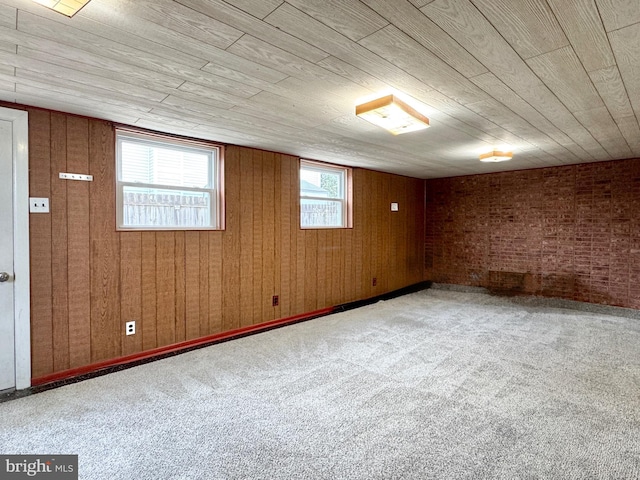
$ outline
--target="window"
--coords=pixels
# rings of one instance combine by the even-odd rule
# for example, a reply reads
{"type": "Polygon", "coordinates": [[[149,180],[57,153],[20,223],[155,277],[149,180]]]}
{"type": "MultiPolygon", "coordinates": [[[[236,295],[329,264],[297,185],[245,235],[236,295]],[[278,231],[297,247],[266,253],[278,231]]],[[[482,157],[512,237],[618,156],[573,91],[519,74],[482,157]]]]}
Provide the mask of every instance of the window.
{"type": "Polygon", "coordinates": [[[201,142],[183,140],[157,135],[119,130],[116,137],[117,145],[117,222],[119,229],[182,230],[222,229],[220,181],[221,147],[201,142]]]}
{"type": "Polygon", "coordinates": [[[347,228],[351,227],[350,216],[350,169],[301,159],[300,166],[300,204],[301,228],[347,228]]]}

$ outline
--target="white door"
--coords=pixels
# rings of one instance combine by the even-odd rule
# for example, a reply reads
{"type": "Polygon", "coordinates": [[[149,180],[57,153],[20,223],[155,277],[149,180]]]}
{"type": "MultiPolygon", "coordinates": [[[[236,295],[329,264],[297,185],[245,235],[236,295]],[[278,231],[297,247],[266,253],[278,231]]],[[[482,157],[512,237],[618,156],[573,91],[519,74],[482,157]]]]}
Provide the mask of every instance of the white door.
{"type": "Polygon", "coordinates": [[[13,124],[9,121],[0,120],[0,391],[15,388],[16,384],[15,351],[15,322],[14,299],[14,258],[13,245],[14,241],[13,224],[14,209],[13,204],[13,124]]]}
{"type": "Polygon", "coordinates": [[[0,390],[28,388],[31,384],[30,311],[29,232],[28,129],[28,112],[0,107],[0,390]]]}

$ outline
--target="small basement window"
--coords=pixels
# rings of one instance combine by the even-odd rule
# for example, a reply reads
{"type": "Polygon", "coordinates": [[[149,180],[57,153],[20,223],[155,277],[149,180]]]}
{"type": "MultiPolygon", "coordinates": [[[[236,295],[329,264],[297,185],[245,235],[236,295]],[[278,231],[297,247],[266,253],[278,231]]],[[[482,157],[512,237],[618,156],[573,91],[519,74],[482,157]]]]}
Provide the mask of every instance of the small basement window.
{"type": "Polygon", "coordinates": [[[346,167],[335,166],[307,160],[300,160],[300,211],[302,228],[351,228],[351,197],[350,193],[351,169],[346,167]]]}
{"type": "Polygon", "coordinates": [[[117,182],[117,224],[119,230],[209,230],[222,228],[221,162],[222,146],[160,135],[118,130],[116,134],[117,182]]]}

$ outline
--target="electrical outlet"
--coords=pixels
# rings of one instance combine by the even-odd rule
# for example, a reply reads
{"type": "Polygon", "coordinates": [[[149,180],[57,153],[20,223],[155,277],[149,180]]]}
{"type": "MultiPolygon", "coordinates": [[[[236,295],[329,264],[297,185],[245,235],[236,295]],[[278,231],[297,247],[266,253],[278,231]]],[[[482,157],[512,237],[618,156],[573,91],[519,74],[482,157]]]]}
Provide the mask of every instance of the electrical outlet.
{"type": "Polygon", "coordinates": [[[130,321],[125,323],[125,332],[127,336],[130,335],[134,335],[135,333],[135,321],[130,321]]]}
{"type": "Polygon", "coordinates": [[[372,286],[375,286],[373,287],[377,286],[377,278],[375,277],[373,277],[372,282],[372,286]]]}
{"type": "Polygon", "coordinates": [[[278,295],[274,295],[272,298],[272,306],[274,306],[274,307],[279,305],[279,297],[278,295]]]}
{"type": "Polygon", "coordinates": [[[47,198],[29,197],[29,209],[30,213],[49,213],[49,199],[47,198]]]}

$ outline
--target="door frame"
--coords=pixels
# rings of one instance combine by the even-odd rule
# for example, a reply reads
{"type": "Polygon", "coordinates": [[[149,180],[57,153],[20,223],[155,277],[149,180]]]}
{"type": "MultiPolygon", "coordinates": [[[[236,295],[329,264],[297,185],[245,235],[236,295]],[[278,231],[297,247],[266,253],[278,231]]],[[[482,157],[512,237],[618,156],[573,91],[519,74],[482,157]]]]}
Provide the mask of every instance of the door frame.
{"type": "Polygon", "coordinates": [[[0,107],[0,120],[12,122],[12,144],[13,228],[14,262],[13,270],[14,274],[14,306],[15,368],[16,390],[31,387],[30,303],[29,210],[29,167],[28,144],[28,115],[26,111],[0,107]]]}

